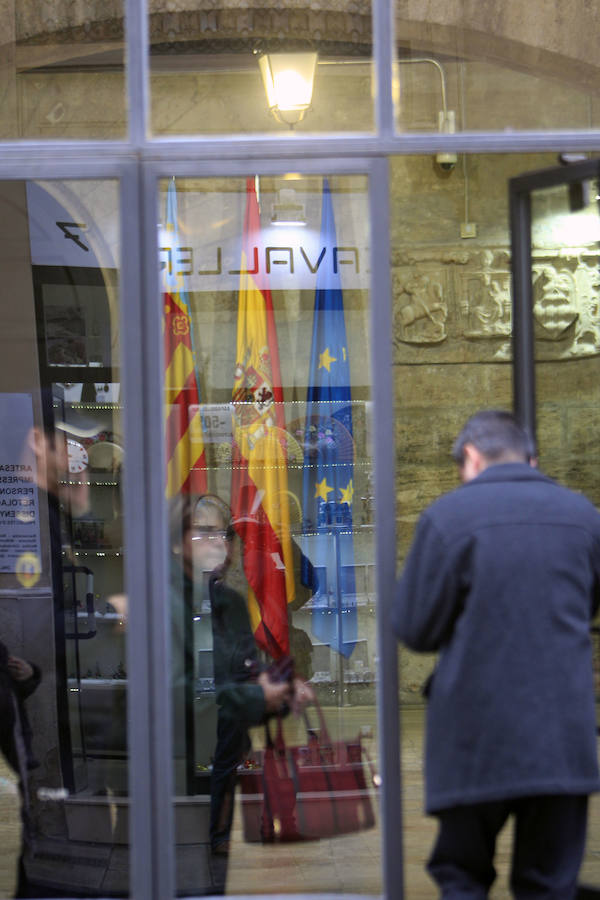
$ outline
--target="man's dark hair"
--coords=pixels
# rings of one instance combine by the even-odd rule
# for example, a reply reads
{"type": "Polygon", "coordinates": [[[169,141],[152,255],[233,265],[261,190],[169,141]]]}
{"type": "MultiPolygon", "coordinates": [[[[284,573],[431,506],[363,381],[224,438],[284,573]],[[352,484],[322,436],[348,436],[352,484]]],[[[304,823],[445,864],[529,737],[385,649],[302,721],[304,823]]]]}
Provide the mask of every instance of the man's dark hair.
{"type": "Polygon", "coordinates": [[[527,432],[516,420],[512,413],[501,410],[485,410],[477,413],[468,420],[458,436],[452,448],[453,459],[460,465],[464,462],[464,448],[466,444],[473,444],[486,459],[492,462],[504,459],[512,459],[528,462],[536,455],[533,441],[527,432]]]}

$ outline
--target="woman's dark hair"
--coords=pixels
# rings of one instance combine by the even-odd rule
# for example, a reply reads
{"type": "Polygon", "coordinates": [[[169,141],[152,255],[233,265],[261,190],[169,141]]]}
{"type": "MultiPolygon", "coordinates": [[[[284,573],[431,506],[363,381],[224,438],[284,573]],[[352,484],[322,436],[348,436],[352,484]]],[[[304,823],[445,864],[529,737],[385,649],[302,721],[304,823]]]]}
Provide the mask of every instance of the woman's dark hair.
{"type": "Polygon", "coordinates": [[[198,497],[193,508],[192,519],[191,525],[194,525],[194,520],[199,511],[206,508],[216,510],[220,516],[226,535],[226,540],[232,540],[235,534],[232,519],[231,511],[228,505],[218,495],[206,493],[198,497]]]}
{"type": "Polygon", "coordinates": [[[180,494],[173,498],[171,502],[169,516],[171,547],[180,546],[183,535],[193,527],[195,518],[199,510],[209,508],[217,511],[219,515],[226,533],[226,539],[231,541],[235,534],[232,522],[230,507],[217,495],[209,493],[205,494],[180,494]]]}

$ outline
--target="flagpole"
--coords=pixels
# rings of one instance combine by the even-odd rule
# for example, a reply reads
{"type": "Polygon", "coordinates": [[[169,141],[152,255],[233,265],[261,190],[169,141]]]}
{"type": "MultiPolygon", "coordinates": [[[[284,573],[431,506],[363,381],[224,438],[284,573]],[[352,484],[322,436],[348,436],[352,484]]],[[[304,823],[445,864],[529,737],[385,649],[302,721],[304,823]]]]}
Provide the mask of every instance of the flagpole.
{"type": "Polygon", "coordinates": [[[345,704],[344,691],[344,672],[343,663],[344,657],[342,652],[343,642],[342,603],[341,576],[341,565],[340,532],[341,525],[332,524],[333,531],[336,566],[336,621],[338,650],[338,675],[339,693],[338,706],[342,708],[345,704]]]}

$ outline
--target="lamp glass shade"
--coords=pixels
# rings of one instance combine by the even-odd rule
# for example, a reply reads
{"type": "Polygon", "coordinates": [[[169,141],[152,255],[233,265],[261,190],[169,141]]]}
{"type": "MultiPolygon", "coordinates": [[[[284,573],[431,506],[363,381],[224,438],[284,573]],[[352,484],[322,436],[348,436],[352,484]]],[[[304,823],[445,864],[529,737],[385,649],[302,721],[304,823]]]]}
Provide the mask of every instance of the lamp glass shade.
{"type": "Polygon", "coordinates": [[[259,57],[259,65],[270,110],[278,117],[291,124],[300,121],[311,102],[317,58],[317,52],[303,52],[301,53],[285,53],[265,54],[259,57]]]}

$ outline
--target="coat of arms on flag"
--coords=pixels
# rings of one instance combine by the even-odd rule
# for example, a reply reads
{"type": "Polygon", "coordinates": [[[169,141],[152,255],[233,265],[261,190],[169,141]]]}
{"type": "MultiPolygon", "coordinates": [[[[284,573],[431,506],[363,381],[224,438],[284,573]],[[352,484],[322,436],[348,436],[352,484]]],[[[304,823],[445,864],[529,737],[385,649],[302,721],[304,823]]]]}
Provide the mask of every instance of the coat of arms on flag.
{"type": "Polygon", "coordinates": [[[165,230],[170,252],[162,270],[162,278],[164,313],[165,401],[167,452],[167,496],[172,497],[180,493],[204,493],[207,489],[206,459],[199,403],[200,399],[196,362],[194,355],[192,324],[188,293],[185,286],[185,276],[177,271],[172,262],[180,245],[175,179],[170,180],[167,193],[165,230]]]}
{"type": "Polygon", "coordinates": [[[261,246],[260,213],[253,179],[248,178],[246,188],[246,200],[238,308],[236,361],[232,397],[233,432],[231,502],[234,526],[242,541],[244,569],[249,587],[249,609],[256,643],[275,659],[289,652],[288,606],[295,596],[287,480],[287,449],[282,388],[273,304],[266,277],[249,264],[261,246]]]}

